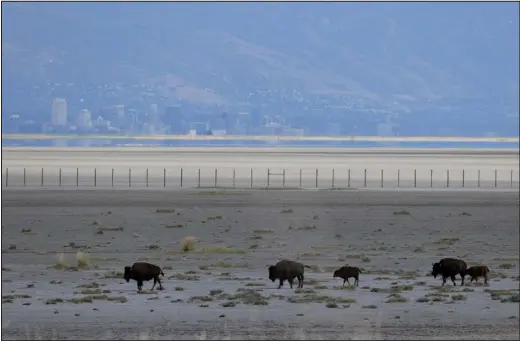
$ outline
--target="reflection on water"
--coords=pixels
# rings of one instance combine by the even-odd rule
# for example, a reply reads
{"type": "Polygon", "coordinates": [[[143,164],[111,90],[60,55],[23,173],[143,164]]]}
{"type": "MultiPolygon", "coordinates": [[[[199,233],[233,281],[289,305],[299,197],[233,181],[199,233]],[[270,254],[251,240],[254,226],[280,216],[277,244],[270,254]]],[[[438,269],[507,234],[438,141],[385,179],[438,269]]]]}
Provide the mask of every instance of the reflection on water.
{"type": "Polygon", "coordinates": [[[376,142],[354,141],[279,141],[275,140],[267,141],[235,140],[221,140],[217,141],[205,140],[138,140],[129,138],[129,139],[56,139],[47,140],[29,139],[22,140],[6,139],[2,139],[2,146],[47,147],[55,146],[60,147],[105,147],[128,146],[171,147],[215,147],[220,146],[229,147],[233,146],[238,147],[271,147],[275,146],[286,147],[303,147],[307,148],[316,147],[344,147],[351,148],[374,147],[415,148],[505,148],[519,149],[519,142],[446,142],[442,141],[420,142],[376,142]]]}

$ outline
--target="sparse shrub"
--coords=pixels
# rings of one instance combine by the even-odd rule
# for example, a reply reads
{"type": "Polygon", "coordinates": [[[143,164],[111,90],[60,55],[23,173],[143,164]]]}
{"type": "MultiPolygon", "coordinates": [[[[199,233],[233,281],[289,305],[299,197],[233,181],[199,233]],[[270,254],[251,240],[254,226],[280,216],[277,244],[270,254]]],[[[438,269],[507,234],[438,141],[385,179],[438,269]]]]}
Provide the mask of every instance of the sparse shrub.
{"type": "Polygon", "coordinates": [[[501,301],[503,303],[520,303],[520,295],[518,294],[514,294],[516,295],[512,295],[506,298],[502,298],[501,301]]]}
{"type": "Polygon", "coordinates": [[[186,226],[182,224],[169,224],[164,226],[167,228],[183,228],[186,226]]]}
{"type": "Polygon", "coordinates": [[[455,301],[462,301],[467,299],[467,296],[462,294],[453,294],[451,297],[452,300],[455,301]]]}
{"type": "Polygon", "coordinates": [[[90,258],[88,254],[81,251],[78,251],[76,254],[77,267],[82,269],[90,267],[89,266],[90,262],[90,258]]]}
{"type": "Polygon", "coordinates": [[[365,309],[377,309],[377,306],[372,304],[373,305],[366,305],[361,308],[365,309]]]}
{"type": "Polygon", "coordinates": [[[398,294],[391,294],[385,302],[386,303],[403,303],[408,301],[408,299],[407,298],[402,296],[398,294]]]}
{"type": "Polygon", "coordinates": [[[169,208],[157,208],[156,211],[156,213],[174,213],[175,211],[175,209],[169,208]]]}
{"type": "Polygon", "coordinates": [[[181,250],[184,252],[191,252],[195,250],[195,245],[196,247],[197,240],[195,237],[191,236],[187,236],[182,239],[181,246],[181,250]]]}

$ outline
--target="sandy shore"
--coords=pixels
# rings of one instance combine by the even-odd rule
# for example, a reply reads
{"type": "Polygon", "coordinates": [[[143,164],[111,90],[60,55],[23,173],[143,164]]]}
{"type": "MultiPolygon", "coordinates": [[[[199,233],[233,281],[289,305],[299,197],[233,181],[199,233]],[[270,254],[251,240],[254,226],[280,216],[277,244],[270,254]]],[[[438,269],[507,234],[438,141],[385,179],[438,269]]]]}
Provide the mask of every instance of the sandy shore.
{"type": "MultiPolygon", "coordinates": [[[[429,193],[356,191],[210,191],[192,190],[171,192],[160,191],[34,191],[3,190],[2,245],[2,331],[4,339],[50,338],[57,339],[244,339],[514,339],[518,337],[518,279],[519,201],[517,193],[483,192],[433,192],[429,193]],[[433,262],[445,256],[461,257],[471,264],[484,263],[490,267],[492,274],[488,287],[482,284],[440,288],[440,279],[427,276],[433,262]],[[161,266],[165,273],[163,291],[137,293],[135,282],[126,283],[122,278],[123,267],[138,260],[146,260],[161,266]],[[287,285],[281,289],[267,279],[267,266],[283,258],[296,259],[312,267],[306,270],[306,282],[303,290],[290,289],[287,285]],[[341,281],[332,279],[332,270],[346,263],[363,268],[358,288],[341,288],[341,281]],[[181,252],[181,239],[192,235],[198,240],[192,252],[181,252]],[[77,251],[88,253],[88,267],[77,268],[77,251]]],[[[144,289],[150,289],[153,283],[147,282],[144,289]]]]}
{"type": "Polygon", "coordinates": [[[2,187],[32,187],[129,188],[191,188],[195,187],[258,188],[451,188],[519,189],[519,153],[501,150],[490,151],[476,150],[439,150],[316,148],[154,148],[32,148],[2,148],[2,187]]]}

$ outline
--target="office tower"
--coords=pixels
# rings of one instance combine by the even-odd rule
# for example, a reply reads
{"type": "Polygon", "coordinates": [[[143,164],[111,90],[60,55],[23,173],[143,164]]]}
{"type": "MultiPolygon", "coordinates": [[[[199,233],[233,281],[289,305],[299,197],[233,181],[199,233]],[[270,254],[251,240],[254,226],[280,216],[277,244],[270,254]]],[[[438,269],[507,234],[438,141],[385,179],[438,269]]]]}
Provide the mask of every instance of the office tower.
{"type": "Polygon", "coordinates": [[[52,109],[52,125],[57,126],[63,126],[67,124],[67,103],[65,99],[60,98],[56,98],[53,100],[52,109]]]}
{"type": "Polygon", "coordinates": [[[91,113],[88,109],[83,109],[78,113],[77,118],[77,125],[78,129],[83,130],[87,130],[92,128],[92,122],[91,113]]]}
{"type": "Polygon", "coordinates": [[[150,105],[149,116],[149,122],[152,126],[156,126],[160,125],[161,121],[160,119],[158,105],[156,104],[152,104],[150,105]]]}

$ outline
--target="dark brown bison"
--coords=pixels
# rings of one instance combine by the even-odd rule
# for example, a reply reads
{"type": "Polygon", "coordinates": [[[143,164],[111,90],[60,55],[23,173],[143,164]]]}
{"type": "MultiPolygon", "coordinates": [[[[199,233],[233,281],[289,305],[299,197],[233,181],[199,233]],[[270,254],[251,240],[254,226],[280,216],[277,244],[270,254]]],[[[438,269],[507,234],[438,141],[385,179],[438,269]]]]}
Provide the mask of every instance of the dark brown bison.
{"type": "Polygon", "coordinates": [[[273,282],[277,279],[279,279],[279,284],[278,288],[282,287],[285,280],[289,282],[291,289],[293,286],[293,282],[294,278],[298,278],[298,288],[302,288],[304,279],[304,267],[311,268],[311,267],[298,262],[287,260],[281,260],[275,265],[269,266],[269,279],[273,282]]]}
{"type": "Polygon", "coordinates": [[[144,262],[137,262],[130,266],[125,266],[124,273],[124,278],[128,283],[132,279],[137,281],[138,290],[142,290],[143,285],[143,281],[148,281],[152,279],[155,281],[151,289],[152,291],[156,284],[160,284],[158,290],[164,290],[159,275],[165,276],[160,267],[156,265],[144,262]]]}
{"type": "Polygon", "coordinates": [[[490,271],[488,267],[483,265],[479,266],[473,266],[469,268],[465,271],[465,276],[470,276],[470,284],[474,279],[476,283],[477,282],[479,277],[484,277],[484,280],[485,284],[488,284],[488,275],[490,271]]]}
{"type": "Polygon", "coordinates": [[[337,278],[338,277],[343,279],[343,283],[342,285],[343,287],[346,281],[349,286],[350,284],[348,279],[350,278],[354,278],[355,280],[354,284],[355,286],[359,286],[359,274],[362,274],[361,270],[357,267],[345,266],[343,266],[339,269],[334,271],[333,278],[337,278]]]}
{"type": "Polygon", "coordinates": [[[461,285],[465,284],[464,283],[464,279],[467,266],[466,262],[462,260],[458,259],[450,258],[445,258],[437,262],[432,264],[432,274],[435,279],[438,274],[442,276],[443,281],[442,285],[446,284],[446,280],[449,276],[452,281],[454,286],[456,286],[455,277],[458,273],[462,278],[461,285]]]}

